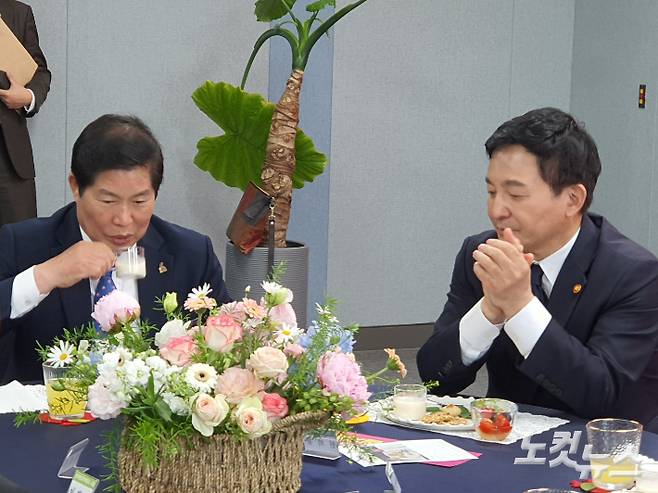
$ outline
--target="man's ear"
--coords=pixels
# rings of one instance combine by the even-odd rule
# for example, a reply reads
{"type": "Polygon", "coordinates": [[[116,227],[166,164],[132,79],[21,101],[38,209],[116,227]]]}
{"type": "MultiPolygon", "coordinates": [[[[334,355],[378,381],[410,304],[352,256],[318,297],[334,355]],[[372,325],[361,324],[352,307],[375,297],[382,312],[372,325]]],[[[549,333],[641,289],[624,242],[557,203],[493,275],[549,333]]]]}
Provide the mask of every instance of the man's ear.
{"type": "Polygon", "coordinates": [[[68,179],[69,184],[73,197],[76,202],[78,201],[80,197],[79,188],[77,181],[73,174],[69,174],[68,179]]]}
{"type": "Polygon", "coordinates": [[[570,186],[566,188],[565,192],[567,193],[568,204],[567,205],[567,216],[573,216],[578,214],[582,214],[582,209],[584,205],[587,198],[587,190],[583,184],[576,184],[570,186]]]}

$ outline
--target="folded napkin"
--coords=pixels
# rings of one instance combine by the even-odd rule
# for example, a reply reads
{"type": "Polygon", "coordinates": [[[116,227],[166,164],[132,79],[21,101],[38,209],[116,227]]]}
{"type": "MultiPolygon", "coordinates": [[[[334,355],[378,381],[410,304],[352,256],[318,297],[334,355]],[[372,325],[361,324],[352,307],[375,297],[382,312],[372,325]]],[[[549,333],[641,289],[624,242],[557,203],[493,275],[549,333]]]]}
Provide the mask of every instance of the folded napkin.
{"type": "Polygon", "coordinates": [[[39,411],[47,409],[47,403],[45,385],[24,385],[15,380],[7,384],[0,387],[0,414],[9,413],[14,413],[24,411],[39,411]]]}
{"type": "MultiPolygon", "coordinates": [[[[495,443],[511,444],[526,437],[541,433],[570,422],[564,419],[522,412],[518,412],[515,419],[512,431],[504,440],[495,443]]],[[[368,404],[368,414],[370,421],[403,427],[417,429],[454,436],[473,439],[479,441],[488,442],[479,436],[475,430],[470,430],[458,431],[447,429],[445,425],[439,430],[428,429],[428,427],[424,427],[420,428],[411,424],[407,425],[393,421],[387,417],[392,406],[388,398],[368,404]]],[[[463,405],[468,408],[472,399],[462,398],[447,398],[453,403],[463,405]],[[465,402],[457,402],[461,399],[465,402]]],[[[435,398],[436,403],[440,403],[443,398],[435,398]]]]}

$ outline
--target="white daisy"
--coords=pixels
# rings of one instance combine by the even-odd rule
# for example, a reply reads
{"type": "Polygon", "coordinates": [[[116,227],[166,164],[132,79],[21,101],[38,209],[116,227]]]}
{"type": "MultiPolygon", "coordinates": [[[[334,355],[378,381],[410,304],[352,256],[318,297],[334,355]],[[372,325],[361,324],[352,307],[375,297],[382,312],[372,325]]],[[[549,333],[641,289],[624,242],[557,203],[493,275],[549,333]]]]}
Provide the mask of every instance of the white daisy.
{"type": "Polygon", "coordinates": [[[293,326],[283,323],[282,323],[279,329],[274,332],[276,344],[281,344],[292,341],[298,339],[301,334],[301,330],[297,326],[293,326]]]}
{"type": "Polygon", "coordinates": [[[75,351],[75,347],[70,343],[63,341],[59,341],[59,346],[54,346],[48,351],[46,363],[57,368],[63,367],[73,362],[73,352],[75,351]]]}
{"type": "Polygon", "coordinates": [[[213,309],[216,305],[216,300],[208,296],[212,291],[209,284],[207,283],[197,288],[193,288],[191,294],[190,292],[183,306],[189,311],[197,311],[203,309],[213,309]]]}
{"type": "Polygon", "coordinates": [[[185,377],[186,383],[195,389],[203,393],[208,393],[214,388],[217,382],[217,372],[212,366],[202,363],[194,363],[186,371],[185,377]]]}

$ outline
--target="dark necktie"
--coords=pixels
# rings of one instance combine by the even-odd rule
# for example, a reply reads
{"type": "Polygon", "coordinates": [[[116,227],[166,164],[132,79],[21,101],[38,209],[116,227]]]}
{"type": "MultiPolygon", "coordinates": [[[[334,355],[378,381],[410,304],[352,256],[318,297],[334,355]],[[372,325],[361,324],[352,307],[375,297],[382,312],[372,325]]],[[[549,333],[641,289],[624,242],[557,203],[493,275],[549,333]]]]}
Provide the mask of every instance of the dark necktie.
{"type": "MultiPolygon", "coordinates": [[[[99,278],[94,295],[94,307],[99,300],[104,296],[117,289],[112,279],[112,269],[104,274],[99,278]]],[[[101,327],[99,323],[94,319],[94,324],[98,332],[101,332],[101,327]]]]}
{"type": "Polygon", "coordinates": [[[548,298],[543,288],[542,282],[542,278],[544,273],[540,265],[534,262],[531,266],[531,286],[533,294],[538,298],[541,303],[545,306],[547,305],[548,298]]]}

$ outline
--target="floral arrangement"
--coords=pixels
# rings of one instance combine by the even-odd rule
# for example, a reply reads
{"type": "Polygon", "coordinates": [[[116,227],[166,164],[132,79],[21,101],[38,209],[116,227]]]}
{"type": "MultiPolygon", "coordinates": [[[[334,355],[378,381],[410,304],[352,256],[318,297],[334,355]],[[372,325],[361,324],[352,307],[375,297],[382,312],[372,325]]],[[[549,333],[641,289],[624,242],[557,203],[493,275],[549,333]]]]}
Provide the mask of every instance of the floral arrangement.
{"type": "Polygon", "coordinates": [[[124,438],[149,466],[156,466],[164,457],[177,454],[187,438],[200,434],[205,437],[221,434],[232,435],[236,440],[257,438],[271,431],[273,423],[287,416],[309,411],[326,412],[328,429],[346,430],[345,419],[364,411],[369,397],[368,384],[378,379],[394,383],[382,376],[388,369],[406,375],[406,369],[393,349],[389,350],[387,366],[371,376],[364,376],[352,352],[357,325],[343,326],[333,314],[334,302],[317,307],[318,318],[306,329],[299,328],[291,303],[294,293],[274,281],[264,281],[265,296],[259,301],[248,298],[218,306],[211,296],[212,289],[206,284],[192,291],[180,307],[176,293],[168,293],[157,302],[166,315],[167,321],[160,329],[139,321],[139,304],[124,292],[114,291],[99,300],[92,315],[103,330],[99,335],[92,326],[77,331],[68,331],[49,348],[40,348],[41,355],[46,361],[69,366],[71,375],[88,387],[88,410],[101,420],[125,415],[124,438]]]}

